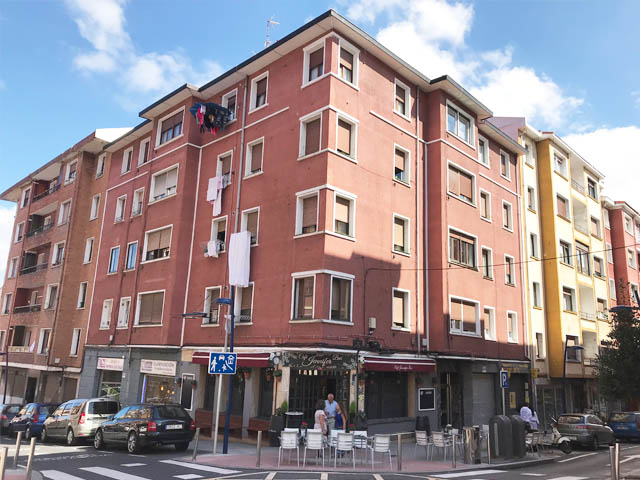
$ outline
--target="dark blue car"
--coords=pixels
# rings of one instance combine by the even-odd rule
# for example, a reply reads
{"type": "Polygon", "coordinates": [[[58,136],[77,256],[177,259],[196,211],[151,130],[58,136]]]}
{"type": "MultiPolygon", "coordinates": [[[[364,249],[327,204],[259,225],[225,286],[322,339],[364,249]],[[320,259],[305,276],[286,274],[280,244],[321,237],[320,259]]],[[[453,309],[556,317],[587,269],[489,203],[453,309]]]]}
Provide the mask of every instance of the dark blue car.
{"type": "Polygon", "coordinates": [[[608,423],[614,432],[616,438],[619,439],[634,440],[632,439],[640,440],[640,412],[616,412],[611,415],[608,423]]]}
{"type": "Polygon", "coordinates": [[[43,423],[46,419],[56,408],[58,404],[44,403],[30,403],[23,406],[22,408],[10,422],[10,431],[13,435],[18,432],[24,432],[24,437],[27,441],[33,436],[39,436],[41,432],[43,423]]]}

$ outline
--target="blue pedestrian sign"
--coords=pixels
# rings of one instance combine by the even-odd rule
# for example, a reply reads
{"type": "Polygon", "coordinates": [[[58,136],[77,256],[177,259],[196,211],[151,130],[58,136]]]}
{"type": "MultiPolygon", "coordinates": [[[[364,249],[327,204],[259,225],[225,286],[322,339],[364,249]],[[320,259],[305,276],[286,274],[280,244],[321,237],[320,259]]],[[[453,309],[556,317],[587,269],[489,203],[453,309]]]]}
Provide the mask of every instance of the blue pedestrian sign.
{"type": "Polygon", "coordinates": [[[506,370],[501,370],[500,373],[501,388],[505,389],[509,388],[509,372],[506,370]]]}
{"type": "Polygon", "coordinates": [[[236,374],[237,357],[237,353],[222,353],[210,352],[208,374],[236,374]]]}

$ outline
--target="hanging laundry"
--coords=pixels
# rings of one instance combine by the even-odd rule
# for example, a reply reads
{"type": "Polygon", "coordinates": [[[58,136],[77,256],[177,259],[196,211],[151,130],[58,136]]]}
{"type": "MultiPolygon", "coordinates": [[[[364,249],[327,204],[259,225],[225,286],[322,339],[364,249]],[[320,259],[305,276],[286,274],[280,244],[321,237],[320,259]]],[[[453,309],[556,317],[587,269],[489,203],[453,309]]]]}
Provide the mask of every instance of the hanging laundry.
{"type": "Polygon", "coordinates": [[[235,286],[244,287],[248,287],[249,283],[250,269],[250,263],[251,233],[248,231],[241,231],[230,236],[228,256],[229,278],[229,284],[235,286]]]}
{"type": "Polygon", "coordinates": [[[217,241],[213,240],[215,241],[209,241],[207,244],[207,256],[211,257],[218,258],[218,254],[219,252],[217,244],[217,241]]]}
{"type": "Polygon", "coordinates": [[[210,202],[213,207],[213,211],[212,216],[217,216],[221,213],[222,199],[223,180],[223,176],[215,176],[217,177],[210,178],[208,183],[208,187],[206,200],[210,202]]]}
{"type": "Polygon", "coordinates": [[[231,120],[232,112],[228,109],[214,103],[195,103],[190,109],[190,111],[195,118],[197,123],[200,127],[200,130],[203,134],[205,130],[215,135],[224,130],[225,125],[231,120]]]}

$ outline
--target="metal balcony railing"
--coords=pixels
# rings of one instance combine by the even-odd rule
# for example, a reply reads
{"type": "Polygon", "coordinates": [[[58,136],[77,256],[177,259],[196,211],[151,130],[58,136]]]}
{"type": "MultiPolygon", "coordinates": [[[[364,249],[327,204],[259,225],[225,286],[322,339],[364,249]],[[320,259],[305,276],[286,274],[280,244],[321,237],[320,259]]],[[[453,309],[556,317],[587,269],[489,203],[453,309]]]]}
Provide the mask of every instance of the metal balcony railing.
{"type": "Polygon", "coordinates": [[[25,275],[34,273],[47,269],[48,265],[48,263],[42,263],[44,264],[40,264],[29,267],[24,268],[20,271],[20,275],[25,275]]]}
{"type": "Polygon", "coordinates": [[[39,304],[35,304],[33,305],[19,306],[14,308],[13,312],[16,314],[35,312],[41,311],[42,307],[43,306],[39,304]]]}
{"type": "Polygon", "coordinates": [[[594,321],[596,317],[595,316],[593,313],[586,312],[582,311],[580,311],[580,315],[581,319],[592,321],[594,321]]]}
{"type": "Polygon", "coordinates": [[[589,231],[587,225],[576,222],[574,222],[574,225],[575,229],[581,232],[586,235],[589,235],[589,231]]]}
{"type": "Polygon", "coordinates": [[[597,363],[597,359],[595,358],[585,358],[583,363],[584,363],[585,366],[595,366],[597,363]]]}
{"type": "Polygon", "coordinates": [[[28,237],[27,238],[39,235],[46,232],[52,228],[54,224],[53,223],[49,223],[28,231],[26,235],[28,237]]]}
{"type": "Polygon", "coordinates": [[[38,194],[33,197],[32,202],[35,202],[59,190],[60,186],[59,184],[54,185],[56,186],[51,187],[43,192],[42,192],[38,194]]]}
{"type": "Polygon", "coordinates": [[[583,185],[579,184],[577,181],[573,180],[571,180],[571,184],[573,188],[583,194],[585,193],[585,189],[583,185]]]}
{"type": "Polygon", "coordinates": [[[597,312],[597,317],[599,320],[603,320],[608,321],[609,319],[608,312],[597,312]]]}

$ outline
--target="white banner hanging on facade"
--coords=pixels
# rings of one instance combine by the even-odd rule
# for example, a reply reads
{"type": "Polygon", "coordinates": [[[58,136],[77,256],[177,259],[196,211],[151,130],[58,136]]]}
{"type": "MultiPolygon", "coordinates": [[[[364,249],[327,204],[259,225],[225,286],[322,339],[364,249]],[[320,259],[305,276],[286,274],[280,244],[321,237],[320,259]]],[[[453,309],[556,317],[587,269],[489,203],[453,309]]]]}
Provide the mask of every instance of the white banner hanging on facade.
{"type": "Polygon", "coordinates": [[[231,235],[228,255],[229,269],[229,284],[233,286],[248,287],[249,283],[250,269],[251,232],[247,231],[242,231],[231,235]]]}

